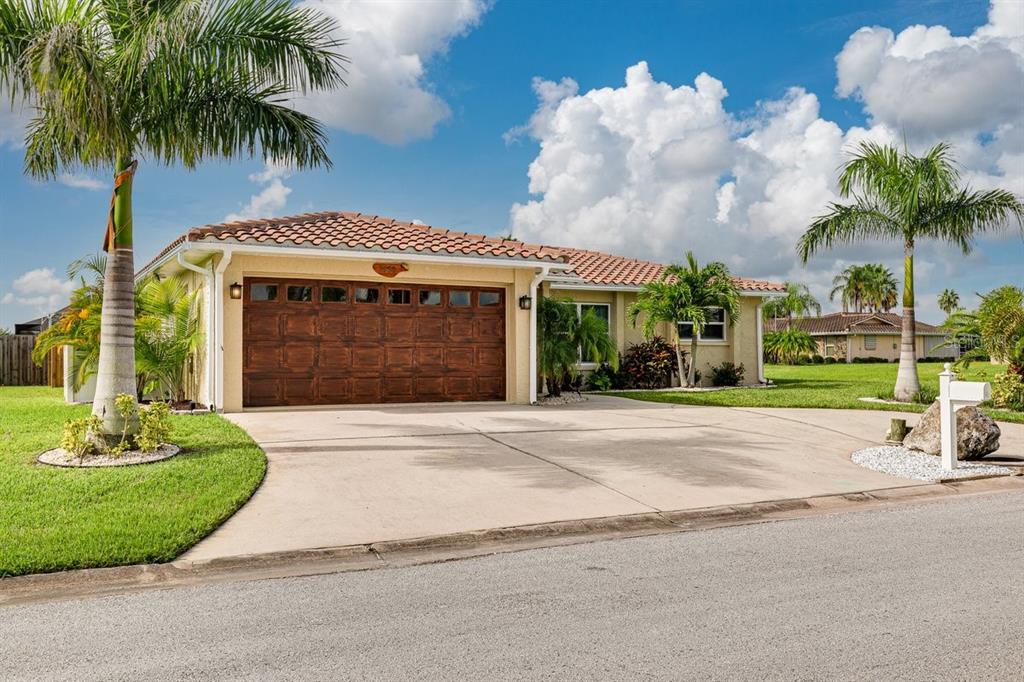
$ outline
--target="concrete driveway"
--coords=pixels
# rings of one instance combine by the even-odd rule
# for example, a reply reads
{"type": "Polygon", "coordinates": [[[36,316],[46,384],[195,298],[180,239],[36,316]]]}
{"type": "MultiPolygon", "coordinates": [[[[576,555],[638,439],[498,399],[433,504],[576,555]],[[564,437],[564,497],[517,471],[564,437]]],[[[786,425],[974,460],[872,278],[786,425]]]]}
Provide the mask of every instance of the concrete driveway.
{"type": "MultiPolygon", "coordinates": [[[[488,404],[375,407],[248,412],[229,416],[265,448],[270,464],[265,482],[245,507],[183,558],[197,560],[238,555],[364,543],[536,523],[775,500],[903,486],[913,483],[862,468],[849,462],[850,452],[879,442],[894,412],[676,406],[593,396],[585,403],[555,408],[488,404]]],[[[1002,453],[1024,454],[1024,426],[1005,425],[1002,453]]]]}

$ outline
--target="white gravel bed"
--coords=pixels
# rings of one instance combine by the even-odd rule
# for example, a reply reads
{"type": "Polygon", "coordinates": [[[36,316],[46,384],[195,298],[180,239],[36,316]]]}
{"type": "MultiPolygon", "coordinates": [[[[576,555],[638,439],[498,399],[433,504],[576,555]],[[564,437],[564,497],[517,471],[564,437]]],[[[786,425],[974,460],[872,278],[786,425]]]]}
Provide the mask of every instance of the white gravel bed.
{"type": "Polygon", "coordinates": [[[553,406],[579,403],[587,401],[588,398],[578,393],[572,392],[564,392],[559,396],[544,396],[538,399],[538,405],[543,406],[553,406]]]}
{"type": "Polygon", "coordinates": [[[80,460],[61,448],[56,448],[45,452],[38,456],[37,461],[41,464],[60,467],[75,468],[127,466],[156,462],[175,456],[180,452],[180,447],[173,444],[162,444],[154,452],[128,451],[119,456],[99,455],[86,456],[80,460]]]}
{"type": "Polygon", "coordinates": [[[1013,474],[1012,469],[976,461],[961,461],[956,469],[950,471],[942,468],[940,457],[911,450],[902,446],[877,446],[856,451],[851,456],[852,462],[867,468],[894,476],[929,482],[953,478],[962,478],[983,475],[1013,474]]]}

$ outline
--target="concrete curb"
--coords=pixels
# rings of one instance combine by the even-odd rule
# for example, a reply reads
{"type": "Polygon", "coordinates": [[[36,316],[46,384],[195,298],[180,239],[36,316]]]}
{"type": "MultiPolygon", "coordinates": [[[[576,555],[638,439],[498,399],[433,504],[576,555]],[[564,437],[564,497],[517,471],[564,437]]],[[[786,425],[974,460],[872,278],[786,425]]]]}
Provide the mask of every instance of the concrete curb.
{"type": "Polygon", "coordinates": [[[704,530],[930,501],[953,496],[1024,490],[1024,476],[1004,475],[831,495],[704,508],[563,521],[353,545],[240,556],[197,561],[181,560],[169,563],[77,570],[0,579],[0,606],[5,606],[109,595],[144,589],[162,589],[213,583],[306,576],[443,562],[515,551],[658,534],[704,530]]]}

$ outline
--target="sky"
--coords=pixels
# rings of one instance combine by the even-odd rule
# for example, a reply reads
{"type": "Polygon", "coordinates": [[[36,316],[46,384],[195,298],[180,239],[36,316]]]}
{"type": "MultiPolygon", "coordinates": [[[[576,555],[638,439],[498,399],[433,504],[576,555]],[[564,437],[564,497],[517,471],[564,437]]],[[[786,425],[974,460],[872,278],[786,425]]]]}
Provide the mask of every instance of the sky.
{"type": "MultiPolygon", "coordinates": [[[[863,140],[905,144],[917,152],[941,140],[952,142],[965,182],[976,188],[1004,187],[1024,196],[1024,0],[891,0],[835,3],[806,0],[559,2],[456,0],[404,2],[306,0],[337,19],[350,62],[346,88],[296,99],[296,106],[319,117],[328,126],[333,169],[295,172],[250,158],[210,163],[193,172],[140,158],[134,196],[136,263],[141,265],[187,228],[229,220],[331,210],[349,210],[555,245],[589,248],[674,263],[692,249],[701,260],[722,260],[739,276],[806,282],[829,312],[838,306],[827,301],[832,277],[851,262],[883,262],[902,278],[900,246],[892,243],[861,244],[825,252],[802,266],[795,257],[795,240],[837,195],[836,175],[851,146],[863,140]]],[[[0,106],[0,328],[62,307],[73,285],[65,276],[68,263],[100,249],[110,197],[111,177],[70,168],[46,183],[23,174],[23,125],[31,110],[0,106]]],[[[916,286],[919,320],[942,322],[935,299],[944,288],[953,288],[970,307],[979,293],[1006,283],[1024,285],[1024,240],[1016,226],[1002,235],[984,238],[969,257],[942,243],[919,243],[916,286]]]]}

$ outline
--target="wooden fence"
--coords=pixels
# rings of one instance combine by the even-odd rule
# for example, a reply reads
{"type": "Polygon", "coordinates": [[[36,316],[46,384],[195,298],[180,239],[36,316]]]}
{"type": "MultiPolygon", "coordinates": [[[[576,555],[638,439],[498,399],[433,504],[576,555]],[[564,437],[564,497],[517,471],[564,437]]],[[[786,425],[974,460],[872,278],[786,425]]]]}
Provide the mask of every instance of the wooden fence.
{"type": "Polygon", "coordinates": [[[31,355],[36,339],[35,335],[0,335],[0,386],[42,386],[59,387],[63,386],[63,351],[59,348],[51,350],[40,367],[33,362],[31,355]]]}

